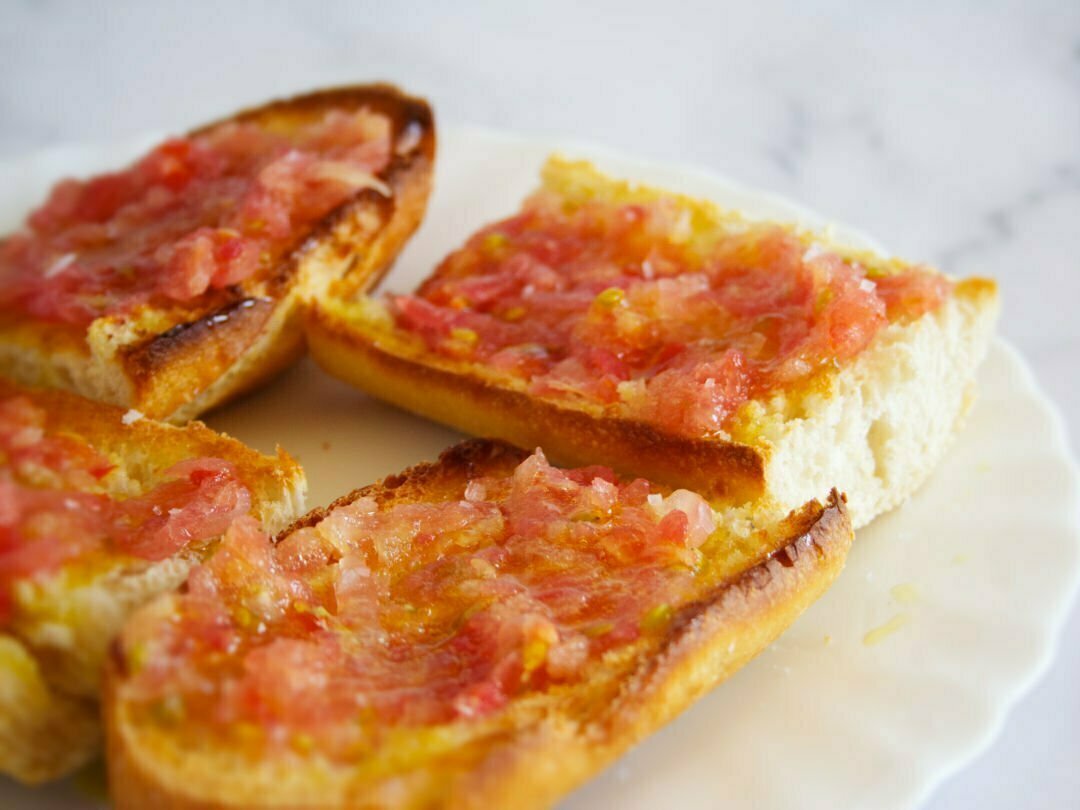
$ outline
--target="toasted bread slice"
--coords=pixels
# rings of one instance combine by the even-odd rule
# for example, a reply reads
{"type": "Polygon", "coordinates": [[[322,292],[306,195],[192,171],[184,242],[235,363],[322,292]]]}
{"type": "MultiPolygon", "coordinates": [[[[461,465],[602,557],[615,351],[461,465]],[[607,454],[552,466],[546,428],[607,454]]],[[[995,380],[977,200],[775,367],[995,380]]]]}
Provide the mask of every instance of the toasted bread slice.
{"type": "Polygon", "coordinates": [[[0,380],[0,487],[4,509],[0,547],[0,742],[0,771],[30,783],[60,776],[88,759],[98,748],[100,732],[96,705],[105,650],[130,612],[158,594],[176,588],[221,533],[212,526],[234,514],[250,514],[270,531],[280,530],[302,512],[307,485],[301,469],[288,455],[264,456],[196,422],[179,429],[61,391],[24,389],[0,380]],[[122,546],[113,529],[146,533],[122,546]],[[203,459],[191,473],[176,465],[192,464],[203,459]],[[162,545],[149,547],[147,537],[162,545]]]}
{"type": "Polygon", "coordinates": [[[57,187],[50,202],[32,216],[28,228],[0,245],[0,275],[36,286],[36,297],[11,297],[0,309],[0,372],[25,384],[60,388],[179,424],[259,384],[295,359],[303,349],[301,306],[305,298],[319,295],[331,281],[347,276],[352,287],[362,289],[378,280],[422,219],[429,193],[435,148],[434,124],[429,105],[388,85],[374,84],[321,91],[253,108],[192,132],[186,139],[166,142],[125,174],[104,175],[75,188],[82,196],[72,212],[70,181],[57,187]],[[223,180],[208,193],[197,172],[219,170],[192,168],[194,180],[172,193],[177,164],[202,147],[219,150],[205,164],[226,153],[224,136],[275,139],[256,160],[233,154],[227,182],[257,178],[236,200],[223,180]],[[336,116],[364,116],[353,139],[370,130],[379,152],[362,165],[342,160],[302,163],[324,147],[297,141],[336,116]],[[258,252],[258,267],[243,278],[191,281],[201,270],[175,270],[195,263],[200,250],[212,251],[219,268],[231,260],[225,253],[258,252]],[[301,219],[293,202],[307,192],[295,187],[324,181],[333,169],[348,187],[332,186],[323,208],[301,219]],[[285,217],[285,231],[259,242],[271,229],[261,213],[245,218],[245,212],[260,199],[281,200],[275,215],[285,217]],[[195,224],[162,225],[152,208],[167,192],[175,194],[171,204],[195,224]],[[109,193],[127,179],[144,183],[116,212],[107,207],[109,193]],[[109,305],[92,303],[99,285],[121,285],[109,305]],[[165,272],[180,272],[181,292],[161,292],[165,272]],[[107,216],[107,237],[79,235],[107,216]],[[292,160],[311,176],[279,178],[292,160]],[[152,165],[157,173],[149,181],[137,174],[152,165]],[[215,207],[198,211],[200,193],[215,207]],[[280,155],[294,141],[304,149],[280,155]],[[85,213],[100,203],[106,213],[85,213]],[[146,300],[129,306],[136,292],[146,300]],[[379,167],[368,175],[359,166],[379,167]],[[151,233],[143,242],[139,227],[151,233]],[[25,238],[39,240],[27,248],[25,238]]]}
{"type": "Polygon", "coordinates": [[[928,477],[973,399],[973,375],[988,345],[998,307],[995,283],[977,278],[952,283],[932,270],[835,244],[826,235],[752,220],[702,201],[607,178],[587,164],[552,158],[543,169],[543,185],[515,217],[486,227],[448,257],[413,296],[376,298],[342,295],[322,302],[308,317],[309,345],[316,360],[332,374],[396,405],[473,434],[495,436],[525,447],[540,444],[560,463],[599,463],[738,503],[767,498],[781,515],[835,487],[846,494],[856,528],[906,499],[928,477]]]}
{"type": "Polygon", "coordinates": [[[69,696],[57,691],[45,681],[38,662],[16,638],[0,634],[0,768],[0,772],[11,775],[28,784],[40,783],[75,770],[99,748],[101,735],[99,716],[100,708],[95,700],[69,696]]]}
{"type": "Polygon", "coordinates": [[[162,597],[132,617],[109,658],[104,697],[110,791],[116,808],[545,807],[585,780],[755,656],[827,588],[842,566],[852,535],[842,498],[807,505],[777,524],[753,530],[722,526],[700,496],[621,482],[601,467],[565,472],[498,442],[471,440],[446,451],[437,463],[420,465],[317,510],[280,536],[275,546],[237,525],[189,583],[187,592],[162,597]],[[206,637],[211,625],[224,634],[206,637]]]}

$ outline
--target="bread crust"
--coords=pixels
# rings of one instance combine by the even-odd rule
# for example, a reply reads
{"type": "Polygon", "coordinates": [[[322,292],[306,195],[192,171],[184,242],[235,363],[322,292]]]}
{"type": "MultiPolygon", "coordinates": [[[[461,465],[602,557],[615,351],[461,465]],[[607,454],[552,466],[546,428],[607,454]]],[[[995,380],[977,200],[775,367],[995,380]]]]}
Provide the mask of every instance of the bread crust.
{"type": "Polygon", "coordinates": [[[434,119],[427,103],[386,84],[369,84],[325,90],[265,104],[195,130],[194,135],[229,121],[247,121],[287,129],[336,108],[369,109],[389,117],[394,156],[378,177],[393,193],[389,199],[373,188],[362,189],[323,219],[273,269],[224,290],[212,291],[182,305],[138,309],[134,315],[99,318],[87,329],[39,321],[9,313],[0,317],[0,370],[26,384],[65,388],[98,400],[137,409],[152,417],[180,424],[262,383],[295,360],[304,350],[301,310],[309,299],[324,293],[331,283],[347,277],[347,288],[360,291],[377,282],[420,222],[426,208],[435,153],[434,119]]]}
{"type": "MultiPolygon", "coordinates": [[[[826,505],[810,504],[775,527],[752,561],[700,600],[681,609],[656,649],[629,651],[623,659],[600,663],[586,683],[516,702],[509,710],[480,730],[449,739],[442,748],[422,754],[408,769],[366,777],[362,767],[332,766],[316,757],[251,765],[235,753],[220,749],[181,750],[174,739],[135,724],[122,697],[125,661],[117,646],[108,661],[104,692],[109,779],[116,808],[158,807],[211,810],[274,806],[280,808],[427,808],[546,807],[672,718],[763,649],[827,588],[841,568],[852,537],[843,499],[834,493],[826,505]]],[[[469,476],[508,474],[525,454],[495,441],[472,440],[449,450],[437,463],[421,465],[344,497],[342,504],[365,495],[385,504],[461,496],[469,476]]],[[[312,525],[325,517],[325,510],[316,510],[289,529],[312,525]]],[[[162,599],[151,609],[166,617],[171,605],[162,599]]]]}
{"type": "Polygon", "coordinates": [[[319,365],[334,376],[413,413],[442,422],[466,433],[496,437],[522,447],[541,446],[554,462],[570,465],[605,463],[623,474],[643,476],[659,483],[689,488],[708,497],[747,501],[762,494],[765,485],[763,455],[750,446],[724,441],[698,440],[666,434],[645,422],[595,413],[538,398],[524,392],[498,386],[464,369],[457,371],[392,352],[328,309],[316,308],[310,312],[307,325],[309,346],[319,365]]]}
{"type": "MultiPolygon", "coordinates": [[[[0,745],[0,771],[30,784],[56,778],[85,762],[99,749],[100,733],[97,704],[101,670],[107,646],[129,613],[158,594],[179,586],[202,551],[192,548],[159,562],[120,557],[96,560],[88,567],[76,564],[21,590],[9,627],[0,636],[10,655],[0,656],[0,740],[19,739],[19,746],[0,745]]],[[[229,461],[252,494],[253,513],[270,532],[281,529],[303,510],[306,486],[303,470],[280,448],[276,456],[265,456],[197,422],[179,428],[142,418],[124,425],[124,409],[92,402],[65,391],[27,389],[0,378],[0,399],[22,394],[45,412],[47,432],[72,434],[85,440],[119,468],[106,479],[110,496],[127,497],[156,485],[170,466],[189,458],[214,457],[229,461]]]]}

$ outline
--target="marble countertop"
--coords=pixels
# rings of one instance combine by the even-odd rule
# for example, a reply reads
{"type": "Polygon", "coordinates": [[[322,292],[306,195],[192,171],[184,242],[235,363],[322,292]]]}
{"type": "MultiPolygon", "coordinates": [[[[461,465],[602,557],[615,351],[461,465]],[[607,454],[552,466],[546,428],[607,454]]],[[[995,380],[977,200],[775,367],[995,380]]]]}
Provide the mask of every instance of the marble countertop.
{"type": "MultiPolygon", "coordinates": [[[[872,234],[899,255],[930,261],[950,273],[990,275],[1002,286],[1006,308],[1000,330],[1021,350],[1066,418],[1074,453],[1080,442],[1080,319],[1067,308],[1080,298],[1080,4],[1075,2],[862,4],[847,0],[819,3],[654,3],[549,1],[542,4],[216,3],[8,2],[0,6],[0,159],[49,145],[78,141],[113,141],[147,131],[177,130],[264,98],[334,83],[387,77],[431,99],[443,123],[469,123],[596,142],[642,156],[708,167],[753,186],[773,190],[872,234]]],[[[1041,683],[1012,710],[996,743],[932,795],[926,808],[1076,807],[1080,786],[1080,619],[1074,606],[1059,656],[1041,683]]]]}

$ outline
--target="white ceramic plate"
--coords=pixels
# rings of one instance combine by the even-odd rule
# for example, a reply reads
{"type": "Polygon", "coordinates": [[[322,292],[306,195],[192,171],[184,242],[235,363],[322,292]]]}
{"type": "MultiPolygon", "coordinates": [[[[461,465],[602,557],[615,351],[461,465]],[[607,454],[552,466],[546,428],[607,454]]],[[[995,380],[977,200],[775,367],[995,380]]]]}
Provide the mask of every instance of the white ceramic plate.
{"type": "MultiPolygon", "coordinates": [[[[1077,474],[1069,459],[1060,420],[1013,348],[997,341],[980,375],[981,396],[963,432],[930,482],[908,504],[862,531],[841,580],[784,637],[724,685],[567,800],[563,807],[679,808],[913,807],[937,784],[992,741],[1008,709],[1048,666],[1080,572],[1077,474]]],[[[301,459],[309,474],[312,505],[321,505],[359,485],[437,454],[459,435],[369,399],[303,363],[263,390],[209,417],[208,422],[266,451],[279,443],[301,459]]],[[[823,227],[826,220],[782,199],[746,189],[702,170],[645,163],[591,147],[504,136],[471,128],[442,132],[436,192],[426,222],[389,277],[388,288],[408,290],[478,225],[509,213],[535,184],[541,160],[553,149],[593,159],[611,172],[701,195],[752,213],[823,227]]],[[[145,138],[121,148],[70,148],[0,164],[0,227],[8,231],[57,177],[114,167],[150,142],[145,138]]],[[[95,807],[85,791],[70,782],[33,792],[0,780],[0,807],[95,807]]],[[[869,239],[837,225],[836,237],[873,247],[869,239]]]]}

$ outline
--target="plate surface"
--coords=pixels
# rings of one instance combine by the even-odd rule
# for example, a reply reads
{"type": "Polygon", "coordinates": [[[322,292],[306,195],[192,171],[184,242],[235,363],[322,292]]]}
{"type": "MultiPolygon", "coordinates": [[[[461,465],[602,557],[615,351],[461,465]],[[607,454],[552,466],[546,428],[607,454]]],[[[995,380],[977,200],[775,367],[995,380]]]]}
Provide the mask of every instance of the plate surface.
{"type": "MultiPolygon", "coordinates": [[[[1007,710],[1048,666],[1080,573],[1080,490],[1059,419],[1016,351],[998,340],[980,373],[981,394],[964,430],[929,483],[902,508],[861,531],[843,576],[780,640],[723,686],[566,800],[563,807],[680,808],[910,807],[993,740],[1007,710]]],[[[535,183],[539,166],[551,150],[592,159],[609,172],[703,196],[751,213],[825,228],[826,220],[793,204],[693,168],[646,163],[589,146],[512,137],[472,128],[441,132],[437,185],[427,220],[388,278],[386,289],[408,290],[475,227],[513,211],[535,183]]],[[[300,459],[309,473],[312,507],[421,459],[431,459],[460,435],[369,399],[324,375],[306,360],[263,390],[208,417],[207,422],[267,452],[279,443],[300,459]]],[[[122,146],[57,149],[0,165],[0,232],[9,231],[60,175],[89,173],[119,165],[151,142],[150,138],[122,146]]],[[[85,777],[31,792],[0,778],[0,807],[99,807],[85,777]]],[[[835,225],[834,237],[863,246],[877,247],[856,231],[835,225]]]]}

